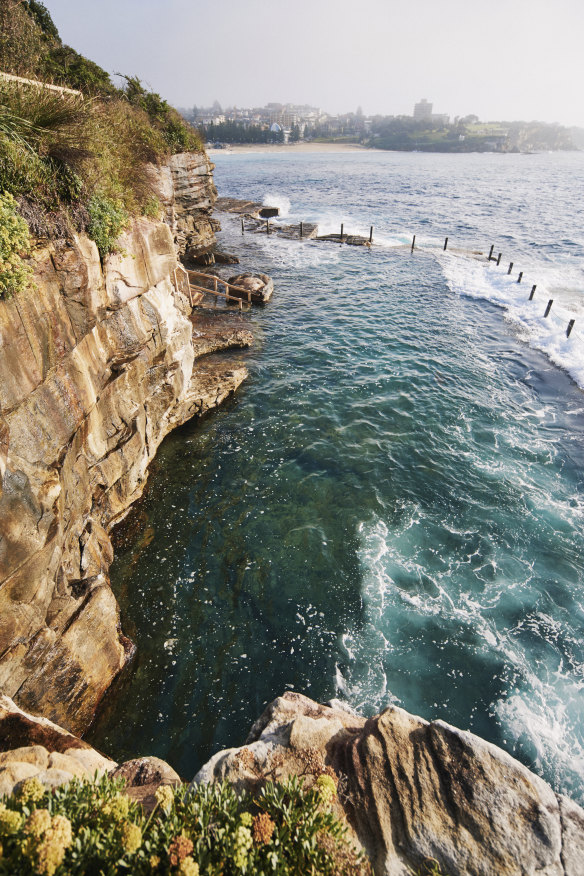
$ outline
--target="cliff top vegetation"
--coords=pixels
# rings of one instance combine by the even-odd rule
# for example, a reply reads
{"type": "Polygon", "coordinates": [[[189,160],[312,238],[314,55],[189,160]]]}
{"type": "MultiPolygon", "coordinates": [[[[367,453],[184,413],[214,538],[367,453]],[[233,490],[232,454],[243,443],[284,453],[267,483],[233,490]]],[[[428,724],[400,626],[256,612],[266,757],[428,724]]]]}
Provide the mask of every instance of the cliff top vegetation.
{"type": "MultiPolygon", "coordinates": [[[[61,92],[0,77],[0,191],[12,195],[33,233],[40,236],[66,233],[71,230],[90,230],[96,227],[96,208],[103,218],[104,205],[119,216],[144,213],[152,215],[158,211],[143,168],[148,162],[159,163],[171,154],[184,151],[199,151],[204,149],[199,135],[162,97],[146,89],[137,77],[127,76],[122,88],[115,87],[106,71],[62,42],[47,8],[37,0],[0,0],[0,72],[76,90],[81,94],[61,92]]],[[[107,251],[108,241],[99,249],[107,251]]]]}

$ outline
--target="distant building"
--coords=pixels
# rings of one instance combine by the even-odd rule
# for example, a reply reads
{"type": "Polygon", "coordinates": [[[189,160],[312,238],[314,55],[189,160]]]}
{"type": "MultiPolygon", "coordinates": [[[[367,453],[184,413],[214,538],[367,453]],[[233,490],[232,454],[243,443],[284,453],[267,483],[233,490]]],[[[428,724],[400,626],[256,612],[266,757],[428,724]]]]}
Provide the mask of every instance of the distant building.
{"type": "Polygon", "coordinates": [[[413,117],[415,121],[429,122],[435,125],[448,125],[450,120],[449,116],[446,114],[436,114],[432,112],[433,104],[422,98],[422,100],[414,105],[413,117]]]}
{"type": "Polygon", "coordinates": [[[424,99],[423,99],[414,105],[413,118],[417,121],[432,121],[432,114],[433,104],[424,99]]]}

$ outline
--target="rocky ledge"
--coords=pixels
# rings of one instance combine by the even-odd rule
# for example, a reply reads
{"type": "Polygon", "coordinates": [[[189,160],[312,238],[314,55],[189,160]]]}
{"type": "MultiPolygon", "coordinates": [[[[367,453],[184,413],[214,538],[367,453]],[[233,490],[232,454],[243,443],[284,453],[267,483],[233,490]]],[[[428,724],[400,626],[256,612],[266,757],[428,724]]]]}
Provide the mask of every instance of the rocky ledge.
{"type": "Polygon", "coordinates": [[[435,859],[448,876],[536,876],[584,876],[584,811],[497,747],[441,721],[428,722],[393,706],[369,720],[358,716],[338,702],[325,707],[291,691],[273,702],[252,728],[245,747],[218,752],[196,775],[194,784],[225,779],[238,788],[256,789],[264,779],[280,779],[292,774],[304,775],[308,786],[321,774],[332,771],[338,780],[337,814],[348,823],[355,844],[368,853],[377,876],[412,876],[429,859],[435,859]]]}
{"type": "Polygon", "coordinates": [[[65,240],[39,242],[34,253],[35,285],[10,301],[0,301],[0,690],[21,705],[78,733],[86,730],[111,683],[133,657],[134,647],[121,631],[117,604],[109,585],[108,572],[113,556],[109,533],[143,491],[149,466],[163,437],[177,425],[216,406],[245,380],[246,368],[231,359],[201,358],[221,350],[249,345],[252,337],[235,318],[201,321],[200,328],[177,284],[175,243],[167,224],[140,218],[120,237],[120,252],[101,261],[95,244],[84,235],[65,240]]]}

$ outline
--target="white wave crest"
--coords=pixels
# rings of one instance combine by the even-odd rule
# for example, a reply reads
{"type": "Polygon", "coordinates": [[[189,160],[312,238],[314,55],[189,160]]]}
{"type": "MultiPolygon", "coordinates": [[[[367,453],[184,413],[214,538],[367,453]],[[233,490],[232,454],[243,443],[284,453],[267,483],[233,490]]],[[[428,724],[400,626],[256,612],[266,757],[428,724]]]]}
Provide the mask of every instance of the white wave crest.
{"type": "Polygon", "coordinates": [[[263,198],[263,206],[268,207],[278,208],[280,217],[287,217],[290,213],[291,207],[291,203],[289,198],[283,194],[276,191],[268,191],[263,198]]]}
{"type": "Polygon", "coordinates": [[[557,268],[547,272],[542,268],[531,276],[526,275],[520,285],[517,281],[517,271],[510,276],[502,264],[498,269],[493,261],[489,264],[469,257],[447,253],[443,253],[438,257],[450,289],[458,294],[487,300],[505,309],[507,319],[514,327],[521,339],[534,348],[544,352],[553,363],[565,370],[580,387],[584,389],[584,280],[580,272],[568,267],[563,271],[557,268]],[[569,339],[566,334],[570,319],[576,319],[569,339]],[[547,318],[544,315],[549,299],[554,302],[547,318]],[[533,284],[537,286],[534,298],[529,301],[529,295],[533,284]]]}

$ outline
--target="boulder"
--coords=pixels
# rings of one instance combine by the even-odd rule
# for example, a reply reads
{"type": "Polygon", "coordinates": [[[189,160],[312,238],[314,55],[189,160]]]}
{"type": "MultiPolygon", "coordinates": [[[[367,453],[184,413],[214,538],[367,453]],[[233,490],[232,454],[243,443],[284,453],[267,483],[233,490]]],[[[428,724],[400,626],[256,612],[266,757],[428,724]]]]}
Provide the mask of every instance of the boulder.
{"type": "Polygon", "coordinates": [[[181,780],[178,774],[164,761],[156,757],[144,757],[131,760],[124,763],[111,773],[112,777],[125,779],[126,783],[125,793],[137,802],[141,804],[146,811],[151,811],[156,804],[155,795],[157,789],[162,785],[176,786],[181,784],[181,780]]]}
{"type": "Polygon", "coordinates": [[[228,283],[241,289],[241,293],[236,289],[229,289],[230,297],[247,300],[248,296],[247,293],[251,293],[251,302],[257,304],[264,304],[268,302],[272,296],[274,288],[273,281],[268,275],[261,273],[247,273],[249,272],[236,275],[229,278],[228,283]]]}
{"type": "Polygon", "coordinates": [[[5,696],[0,696],[0,795],[11,795],[28,778],[36,777],[46,788],[53,788],[71,781],[74,777],[91,779],[96,775],[108,774],[113,777],[126,779],[126,794],[149,811],[155,806],[155,791],[161,784],[175,785],[181,783],[181,779],[170,765],[156,757],[146,757],[128,761],[120,765],[95,750],[87,743],[45,718],[26,713],[5,696]]]}
{"type": "Polygon", "coordinates": [[[239,264],[239,258],[234,254],[221,251],[215,249],[214,254],[215,264],[239,264]]]}
{"type": "Polygon", "coordinates": [[[253,726],[245,746],[217,753],[195,776],[194,784],[225,778],[239,788],[254,790],[267,779],[282,779],[291,774],[303,775],[309,786],[322,772],[333,771],[339,781],[336,813],[347,821],[354,841],[367,852],[378,876],[406,876],[419,871],[429,859],[435,859],[448,876],[529,876],[582,876],[584,872],[584,811],[572,801],[556,793],[545,782],[499,748],[470,733],[457,729],[442,721],[428,722],[393,706],[371,719],[362,718],[338,706],[323,706],[290,691],[273,702],[253,726]]]}

